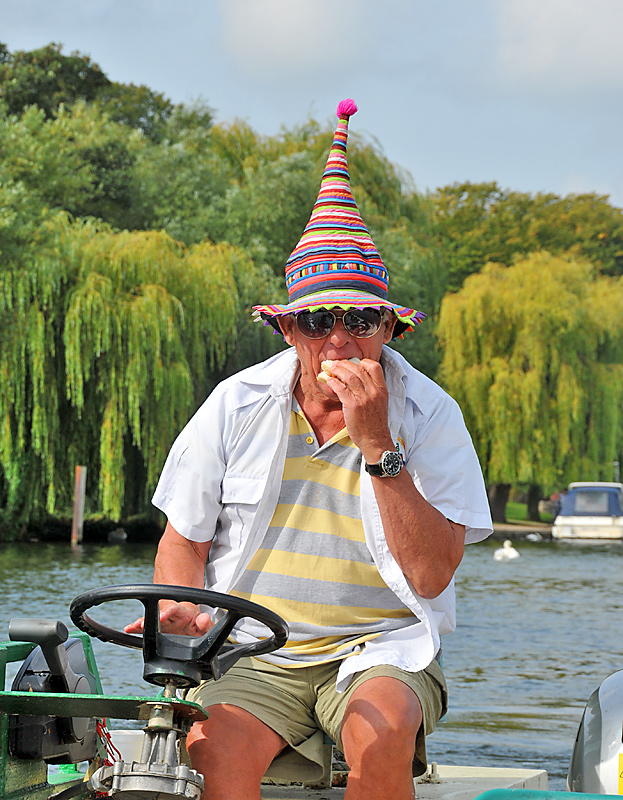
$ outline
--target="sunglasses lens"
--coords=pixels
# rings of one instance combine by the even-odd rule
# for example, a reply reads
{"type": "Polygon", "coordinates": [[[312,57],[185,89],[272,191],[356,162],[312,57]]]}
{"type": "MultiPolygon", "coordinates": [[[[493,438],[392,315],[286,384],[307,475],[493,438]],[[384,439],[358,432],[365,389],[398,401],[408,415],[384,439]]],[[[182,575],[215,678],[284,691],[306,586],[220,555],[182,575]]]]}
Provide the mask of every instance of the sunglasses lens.
{"type": "Polygon", "coordinates": [[[296,319],[298,327],[302,334],[310,339],[322,338],[328,335],[333,328],[335,321],[335,315],[329,311],[323,310],[313,312],[305,311],[296,315],[296,319]]]}
{"type": "Polygon", "coordinates": [[[366,308],[349,311],[343,316],[343,323],[347,332],[357,338],[367,338],[373,336],[380,329],[381,325],[382,315],[378,310],[366,308]]]}

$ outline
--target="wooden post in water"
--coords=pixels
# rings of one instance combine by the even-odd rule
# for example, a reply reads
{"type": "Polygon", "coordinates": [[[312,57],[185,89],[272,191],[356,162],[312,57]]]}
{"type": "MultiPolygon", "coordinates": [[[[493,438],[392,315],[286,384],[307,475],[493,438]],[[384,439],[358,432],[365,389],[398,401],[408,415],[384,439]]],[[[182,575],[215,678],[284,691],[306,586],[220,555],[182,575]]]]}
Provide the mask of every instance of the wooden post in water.
{"type": "Polygon", "coordinates": [[[76,466],[75,471],[74,494],[73,515],[71,535],[71,546],[73,547],[82,542],[83,534],[83,518],[85,497],[87,466],[76,466]]]}

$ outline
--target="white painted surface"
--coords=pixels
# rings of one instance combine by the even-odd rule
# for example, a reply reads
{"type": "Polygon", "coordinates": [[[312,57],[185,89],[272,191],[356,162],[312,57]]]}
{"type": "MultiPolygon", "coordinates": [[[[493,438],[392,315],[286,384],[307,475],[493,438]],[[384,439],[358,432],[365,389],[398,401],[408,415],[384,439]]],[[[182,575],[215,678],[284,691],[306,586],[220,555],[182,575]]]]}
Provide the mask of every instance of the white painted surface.
{"type": "Polygon", "coordinates": [[[547,774],[545,770],[538,770],[514,768],[496,768],[436,765],[431,764],[426,775],[415,780],[417,800],[472,800],[485,791],[502,788],[522,788],[543,790],[547,789],[547,774]],[[431,769],[434,773],[431,779],[431,769]]]}

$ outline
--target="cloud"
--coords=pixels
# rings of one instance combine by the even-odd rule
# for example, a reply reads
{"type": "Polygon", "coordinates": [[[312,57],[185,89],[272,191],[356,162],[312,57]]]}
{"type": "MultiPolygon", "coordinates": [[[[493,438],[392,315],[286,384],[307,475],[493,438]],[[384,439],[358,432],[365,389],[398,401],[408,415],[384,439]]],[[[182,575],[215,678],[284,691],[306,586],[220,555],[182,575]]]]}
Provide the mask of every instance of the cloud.
{"type": "Polygon", "coordinates": [[[224,47],[241,70],[259,79],[283,76],[286,81],[293,74],[327,74],[348,65],[353,56],[362,54],[365,43],[360,0],[257,0],[218,0],[223,27],[224,47]]]}
{"type": "Polygon", "coordinates": [[[618,0],[492,0],[499,34],[497,55],[500,77],[511,85],[541,94],[561,93],[566,94],[596,92],[602,97],[605,93],[623,90],[623,49],[621,45],[621,32],[623,28],[623,3],[618,0]]]}

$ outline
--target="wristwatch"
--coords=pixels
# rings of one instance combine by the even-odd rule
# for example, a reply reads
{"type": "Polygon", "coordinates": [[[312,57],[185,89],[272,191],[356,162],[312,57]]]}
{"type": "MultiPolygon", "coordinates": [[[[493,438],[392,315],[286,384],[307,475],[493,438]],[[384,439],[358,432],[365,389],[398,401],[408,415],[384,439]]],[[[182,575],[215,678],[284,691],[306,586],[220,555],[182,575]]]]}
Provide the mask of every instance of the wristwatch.
{"type": "Polygon", "coordinates": [[[381,460],[375,464],[371,464],[365,463],[365,469],[370,475],[380,477],[395,477],[401,472],[403,465],[403,460],[401,455],[396,451],[385,451],[382,456],[381,460]]]}

